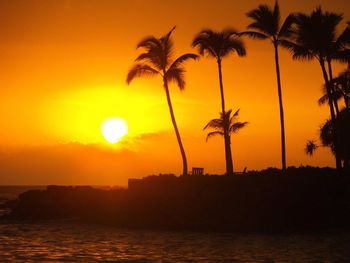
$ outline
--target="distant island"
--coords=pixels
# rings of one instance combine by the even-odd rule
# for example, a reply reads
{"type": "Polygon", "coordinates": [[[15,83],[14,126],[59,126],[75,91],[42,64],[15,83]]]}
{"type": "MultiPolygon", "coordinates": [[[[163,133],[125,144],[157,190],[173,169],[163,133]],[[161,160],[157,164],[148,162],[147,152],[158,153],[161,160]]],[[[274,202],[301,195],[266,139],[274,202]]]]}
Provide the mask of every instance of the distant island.
{"type": "Polygon", "coordinates": [[[142,179],[129,179],[128,189],[99,189],[88,186],[49,186],[44,190],[29,190],[19,195],[18,200],[8,202],[7,206],[11,208],[11,212],[3,216],[1,220],[9,220],[14,222],[52,220],[71,220],[77,222],[105,224],[125,228],[209,231],[245,231],[277,232],[316,231],[329,228],[350,226],[350,178],[346,176],[339,176],[334,168],[293,167],[289,167],[283,175],[279,169],[271,168],[261,171],[249,171],[240,175],[230,176],[208,175],[191,175],[185,176],[165,175],[149,176],[142,179]]]}

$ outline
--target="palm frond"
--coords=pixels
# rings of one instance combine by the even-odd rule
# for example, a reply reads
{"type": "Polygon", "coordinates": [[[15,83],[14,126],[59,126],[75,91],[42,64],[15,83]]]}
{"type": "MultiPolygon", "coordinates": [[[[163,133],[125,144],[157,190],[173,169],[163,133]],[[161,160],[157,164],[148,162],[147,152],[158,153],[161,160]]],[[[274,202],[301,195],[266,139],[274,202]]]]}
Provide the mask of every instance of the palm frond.
{"type": "Polygon", "coordinates": [[[217,32],[210,29],[204,29],[196,35],[192,43],[192,47],[197,47],[200,55],[206,55],[220,59],[232,52],[236,52],[240,56],[245,56],[246,52],[243,42],[239,39],[239,35],[236,30],[231,28],[227,28],[220,32],[217,32]]]}
{"type": "Polygon", "coordinates": [[[236,122],[238,123],[234,123],[230,126],[229,131],[229,133],[236,133],[241,129],[245,127],[250,123],[247,122],[236,122]]]}
{"type": "Polygon", "coordinates": [[[171,67],[166,73],[164,77],[170,82],[174,82],[179,88],[180,90],[184,90],[186,85],[186,83],[184,77],[185,70],[183,67],[179,66],[177,67],[171,67]]]}
{"type": "Polygon", "coordinates": [[[177,25],[173,26],[173,28],[166,34],[162,37],[160,38],[162,39],[166,39],[164,40],[169,39],[170,39],[171,34],[175,31],[176,27],[176,26],[177,25]]]}
{"type": "Polygon", "coordinates": [[[211,137],[219,135],[222,136],[224,136],[224,133],[220,131],[212,131],[214,132],[210,132],[207,134],[206,141],[208,141],[211,137]]]}
{"type": "Polygon", "coordinates": [[[314,140],[308,140],[305,148],[305,153],[308,155],[312,156],[319,146],[318,146],[314,140]]]}
{"type": "Polygon", "coordinates": [[[223,123],[222,119],[212,119],[212,121],[211,119],[203,129],[204,130],[208,129],[209,128],[210,128],[218,130],[223,130],[223,123]]]}
{"type": "Polygon", "coordinates": [[[280,40],[279,43],[284,47],[290,51],[292,55],[292,58],[296,60],[306,61],[314,59],[317,56],[312,51],[306,47],[297,44],[287,40],[280,40]]]}
{"type": "Polygon", "coordinates": [[[318,104],[321,106],[329,102],[329,99],[328,94],[324,94],[323,96],[318,99],[318,104]]]}
{"type": "Polygon", "coordinates": [[[294,32],[293,28],[292,27],[293,23],[297,20],[296,19],[294,14],[289,14],[287,18],[285,20],[280,29],[278,34],[278,38],[287,38],[291,37],[291,36],[294,32]]]}
{"type": "Polygon", "coordinates": [[[341,63],[349,63],[350,61],[350,49],[343,49],[339,50],[336,50],[334,54],[332,54],[332,59],[333,59],[341,63]]]}
{"type": "Polygon", "coordinates": [[[350,25],[348,25],[345,29],[339,36],[340,37],[338,37],[336,42],[337,46],[346,47],[348,45],[350,45],[350,25]]]}
{"type": "Polygon", "coordinates": [[[278,0],[276,0],[275,3],[274,7],[273,12],[274,23],[276,28],[275,27],[276,32],[275,30],[276,34],[278,30],[279,30],[280,18],[280,10],[278,2],[278,0]]]}
{"type": "Polygon", "coordinates": [[[165,69],[167,65],[171,64],[171,58],[174,52],[173,49],[174,49],[173,46],[174,46],[173,42],[171,38],[171,34],[173,33],[176,28],[176,26],[174,26],[169,32],[159,39],[162,45],[162,58],[161,56],[162,65],[165,69]]]}
{"type": "Polygon", "coordinates": [[[308,15],[301,13],[296,14],[295,18],[294,29],[295,42],[299,45],[298,46],[303,48],[303,50],[299,48],[295,50],[294,54],[294,58],[299,59],[320,58],[329,58],[334,52],[337,48],[335,47],[337,27],[342,19],[342,15],[334,13],[328,12],[323,12],[322,7],[318,7],[308,15]],[[314,56],[310,56],[311,53],[314,56]]]}
{"type": "Polygon", "coordinates": [[[232,110],[229,110],[225,115],[226,119],[228,119],[230,124],[234,123],[237,118],[238,118],[240,109],[239,109],[232,115],[231,119],[230,117],[232,110]]]}
{"type": "Polygon", "coordinates": [[[269,36],[263,33],[252,31],[244,31],[240,33],[239,32],[239,36],[247,36],[253,39],[257,39],[264,40],[268,38],[269,38],[269,36]]]}
{"type": "Polygon", "coordinates": [[[249,29],[253,29],[254,31],[258,31],[270,36],[276,36],[278,32],[279,28],[280,13],[279,9],[277,1],[276,4],[273,10],[267,5],[259,5],[258,8],[252,10],[245,15],[253,20],[253,22],[246,27],[249,29]]]}
{"type": "Polygon", "coordinates": [[[148,36],[144,38],[137,44],[137,48],[143,48],[147,50],[154,48],[162,49],[161,45],[160,40],[153,36],[148,36]]]}
{"type": "Polygon", "coordinates": [[[169,68],[170,69],[174,67],[174,68],[182,65],[182,63],[186,62],[186,61],[191,59],[195,60],[199,59],[199,56],[195,54],[190,53],[186,53],[188,54],[185,54],[177,58],[172,64],[169,68]]]}
{"type": "Polygon", "coordinates": [[[213,30],[209,29],[203,29],[197,34],[192,42],[192,47],[196,49],[197,46],[199,54],[203,56],[203,55],[207,54],[209,56],[214,57],[218,57],[219,54],[216,52],[214,43],[213,38],[214,40],[216,34],[213,30]]]}
{"type": "Polygon", "coordinates": [[[246,55],[246,51],[245,46],[242,40],[241,40],[236,37],[237,38],[231,38],[224,42],[220,51],[220,56],[223,57],[224,57],[231,53],[235,53],[239,56],[242,57],[246,55]]]}
{"type": "Polygon", "coordinates": [[[139,77],[151,77],[160,73],[155,69],[146,64],[136,64],[132,66],[127,75],[127,79],[126,80],[127,84],[129,85],[134,78],[139,77]]]}
{"type": "Polygon", "coordinates": [[[147,62],[151,63],[153,67],[160,71],[163,69],[163,62],[162,58],[163,54],[162,50],[156,49],[151,49],[145,53],[141,53],[135,60],[135,62],[147,62]]]}

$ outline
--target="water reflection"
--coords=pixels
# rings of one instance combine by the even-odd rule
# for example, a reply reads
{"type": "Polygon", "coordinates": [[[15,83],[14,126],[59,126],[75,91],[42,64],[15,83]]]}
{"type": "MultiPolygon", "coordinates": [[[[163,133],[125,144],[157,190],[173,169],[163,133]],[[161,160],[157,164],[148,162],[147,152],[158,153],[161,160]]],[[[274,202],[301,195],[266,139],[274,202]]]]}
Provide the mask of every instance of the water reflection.
{"type": "Polygon", "coordinates": [[[106,262],[110,261],[175,262],[258,262],[350,262],[350,232],[333,231],[320,235],[281,235],[277,236],[271,235],[207,233],[142,231],[122,230],[110,227],[105,227],[93,225],[81,225],[55,222],[57,223],[27,224],[0,224],[0,257],[2,262],[25,261],[67,261],[82,262],[101,261],[106,262]]]}

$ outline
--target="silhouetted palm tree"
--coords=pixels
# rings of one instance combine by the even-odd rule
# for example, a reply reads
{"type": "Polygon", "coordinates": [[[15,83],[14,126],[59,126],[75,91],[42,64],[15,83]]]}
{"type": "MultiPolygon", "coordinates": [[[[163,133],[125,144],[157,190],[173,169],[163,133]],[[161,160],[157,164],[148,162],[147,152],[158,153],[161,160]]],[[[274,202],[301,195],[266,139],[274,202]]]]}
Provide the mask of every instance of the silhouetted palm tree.
{"type": "Polygon", "coordinates": [[[281,82],[279,60],[279,54],[278,49],[279,45],[284,46],[289,43],[288,38],[292,35],[291,26],[295,16],[289,15],[281,25],[280,12],[277,0],[273,9],[266,5],[259,5],[257,9],[252,10],[246,15],[254,21],[246,27],[249,31],[242,32],[241,35],[246,35],[252,38],[256,39],[265,40],[267,39],[271,41],[274,47],[275,64],[276,68],[277,83],[279,103],[280,116],[281,138],[281,148],[282,166],[282,170],[285,171],[286,169],[286,156],[285,135],[284,114],[282,92],[282,87],[281,82]]]}
{"type": "MultiPolygon", "coordinates": [[[[208,123],[202,130],[211,129],[214,131],[209,132],[206,139],[208,142],[208,139],[214,136],[218,135],[223,136],[228,135],[228,141],[230,148],[231,146],[231,137],[230,139],[231,134],[236,133],[241,129],[245,127],[248,123],[249,122],[238,122],[239,110],[237,110],[231,117],[232,110],[228,110],[225,114],[221,113],[220,114],[220,118],[218,119],[213,119],[210,121],[208,123]]],[[[230,161],[231,161],[232,164],[232,158],[230,161]]]]}
{"type": "Polygon", "coordinates": [[[318,148],[321,146],[318,146],[316,142],[313,140],[308,140],[305,148],[305,153],[308,155],[312,156],[317,149],[318,148]]]}
{"type": "MultiPolygon", "coordinates": [[[[324,124],[320,127],[320,136],[321,146],[328,147],[332,150],[333,154],[336,154],[336,151],[342,161],[343,161],[345,170],[349,170],[350,166],[350,109],[344,108],[346,109],[341,110],[337,116],[335,122],[335,126],[333,125],[331,120],[326,120],[324,124]],[[334,137],[334,127],[336,127],[337,133],[334,137]]],[[[320,147],[315,141],[308,141],[305,150],[307,154],[312,155],[317,148],[320,147]]]]}
{"type": "MultiPolygon", "coordinates": [[[[336,116],[334,106],[334,102],[332,98],[332,85],[326,69],[326,64],[333,53],[337,26],[342,19],[342,15],[322,11],[321,7],[319,7],[309,15],[299,13],[296,15],[294,31],[293,35],[295,42],[294,44],[288,43],[288,48],[292,51],[293,59],[304,60],[308,60],[317,59],[320,65],[325,83],[329,104],[331,118],[331,122],[334,124],[336,116]]],[[[336,165],[338,170],[341,171],[341,161],[336,151],[335,150],[336,165]]],[[[336,131],[334,131],[334,136],[336,136],[336,131]]]]}
{"type": "Polygon", "coordinates": [[[182,91],[185,87],[185,82],[184,78],[185,68],[183,67],[183,63],[190,59],[197,59],[198,55],[189,53],[181,56],[174,60],[172,59],[173,51],[173,43],[170,37],[175,28],[175,26],[171,31],[162,37],[158,38],[151,36],[145,38],[138,43],[137,48],[143,48],[145,52],[139,55],[135,60],[135,63],[129,71],[126,80],[128,84],[136,77],[148,77],[158,75],[162,76],[163,83],[172,122],[175,131],[181,154],[183,163],[183,175],[187,175],[188,171],[186,154],[183,146],[178,128],[176,122],[169,91],[169,83],[174,82],[182,91]]]}
{"type": "MultiPolygon", "coordinates": [[[[194,39],[192,45],[194,47],[198,47],[199,53],[202,56],[206,54],[210,57],[215,58],[217,62],[218,67],[219,81],[220,92],[221,98],[221,111],[223,115],[226,113],[225,108],[224,88],[223,84],[222,69],[222,59],[226,57],[230,54],[235,53],[239,56],[245,56],[246,52],[244,44],[238,37],[237,31],[231,28],[227,28],[221,32],[217,32],[210,29],[205,29],[200,32],[194,39]]],[[[232,175],[233,173],[232,155],[230,145],[230,140],[229,135],[225,130],[224,133],[225,156],[226,162],[226,171],[227,175],[232,175]]]]}

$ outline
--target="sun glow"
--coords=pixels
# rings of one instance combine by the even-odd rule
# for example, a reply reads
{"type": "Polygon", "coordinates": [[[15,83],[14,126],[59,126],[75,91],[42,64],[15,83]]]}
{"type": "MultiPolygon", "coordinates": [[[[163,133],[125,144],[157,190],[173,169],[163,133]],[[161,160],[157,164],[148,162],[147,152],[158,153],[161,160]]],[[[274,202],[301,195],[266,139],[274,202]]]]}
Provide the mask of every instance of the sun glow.
{"type": "Polygon", "coordinates": [[[127,134],[128,132],[128,127],[126,122],[122,119],[117,118],[113,118],[107,120],[102,123],[101,130],[104,137],[108,142],[113,144],[119,142],[121,138],[127,134]]]}

